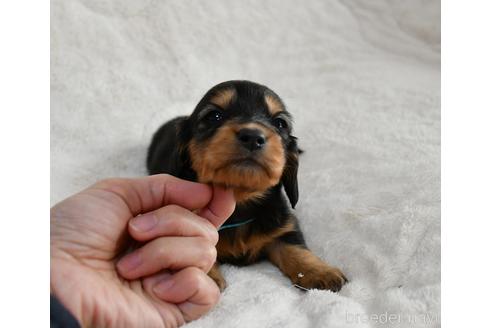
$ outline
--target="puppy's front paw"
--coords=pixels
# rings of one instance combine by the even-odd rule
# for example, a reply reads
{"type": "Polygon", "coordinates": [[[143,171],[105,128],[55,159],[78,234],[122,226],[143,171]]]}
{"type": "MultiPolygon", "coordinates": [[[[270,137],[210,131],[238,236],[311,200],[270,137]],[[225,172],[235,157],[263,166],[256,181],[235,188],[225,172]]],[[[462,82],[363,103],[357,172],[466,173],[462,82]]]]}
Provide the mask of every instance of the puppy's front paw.
{"type": "Polygon", "coordinates": [[[303,246],[287,244],[282,242],[277,242],[268,249],[268,255],[270,260],[279,267],[281,271],[285,273],[291,280],[295,284],[306,289],[319,289],[330,290],[337,293],[347,281],[346,277],[339,269],[330,266],[313,254],[310,250],[303,246]]]}
{"type": "Polygon", "coordinates": [[[315,289],[330,290],[337,293],[348,280],[340,270],[336,268],[327,265],[323,263],[314,265],[316,267],[305,268],[304,273],[302,268],[300,268],[298,273],[292,279],[293,283],[298,285],[307,289],[315,289]]]}

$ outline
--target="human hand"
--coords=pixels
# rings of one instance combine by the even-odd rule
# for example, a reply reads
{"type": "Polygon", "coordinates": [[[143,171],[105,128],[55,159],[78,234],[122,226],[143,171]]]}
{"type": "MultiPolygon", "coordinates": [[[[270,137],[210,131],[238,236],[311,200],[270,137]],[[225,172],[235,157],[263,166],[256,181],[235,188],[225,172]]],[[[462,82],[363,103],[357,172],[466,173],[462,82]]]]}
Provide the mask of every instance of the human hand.
{"type": "Polygon", "coordinates": [[[129,327],[175,327],[197,318],[209,311],[218,301],[220,294],[216,285],[206,274],[216,260],[215,244],[218,240],[217,228],[232,214],[235,204],[232,192],[219,188],[186,181],[167,175],[156,175],[137,179],[110,179],[99,182],[85,190],[55,205],[51,210],[51,291],[79,321],[82,326],[129,327]],[[120,259],[121,255],[133,240],[143,242],[143,246],[120,259]]]}

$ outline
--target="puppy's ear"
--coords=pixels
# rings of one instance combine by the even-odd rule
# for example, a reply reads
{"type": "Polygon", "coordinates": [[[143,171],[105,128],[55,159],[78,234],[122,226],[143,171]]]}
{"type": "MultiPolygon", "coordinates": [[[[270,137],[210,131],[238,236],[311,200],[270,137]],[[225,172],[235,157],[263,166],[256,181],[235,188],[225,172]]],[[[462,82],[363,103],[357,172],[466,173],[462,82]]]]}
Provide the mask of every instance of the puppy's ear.
{"type": "Polygon", "coordinates": [[[174,158],[176,170],[179,172],[178,176],[183,179],[192,180],[196,179],[196,175],[191,166],[191,161],[189,152],[188,147],[190,141],[192,137],[191,125],[189,116],[185,118],[177,124],[177,142],[175,146],[176,152],[174,158]]]}
{"type": "Polygon", "coordinates": [[[189,141],[190,129],[189,119],[186,117],[178,117],[164,124],[154,135],[148,152],[147,161],[147,167],[150,174],[167,173],[184,179],[189,178],[189,170],[190,168],[187,147],[189,141]]]}
{"type": "Polygon", "coordinates": [[[298,166],[299,150],[297,146],[297,138],[292,136],[291,135],[289,144],[287,147],[286,162],[281,181],[284,187],[287,196],[293,209],[297,203],[299,195],[298,188],[297,174],[298,170],[298,166]]]}

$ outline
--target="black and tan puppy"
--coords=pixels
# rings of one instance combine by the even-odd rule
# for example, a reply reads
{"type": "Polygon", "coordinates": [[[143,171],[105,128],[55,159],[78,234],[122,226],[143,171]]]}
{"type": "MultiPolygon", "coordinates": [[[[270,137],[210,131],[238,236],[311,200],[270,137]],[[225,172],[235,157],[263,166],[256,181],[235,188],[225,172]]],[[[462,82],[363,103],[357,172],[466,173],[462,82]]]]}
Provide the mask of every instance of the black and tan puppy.
{"type": "MultiPolygon", "coordinates": [[[[346,281],[341,271],[323,262],[307,248],[296,218],[282,193],[282,185],[293,209],[298,200],[297,172],[299,152],[296,139],[292,134],[292,120],[281,99],[267,87],[248,81],[228,81],[213,87],[200,101],[191,115],[176,118],[166,123],[155,133],[148,152],[147,165],[150,174],[167,173],[184,179],[225,186],[233,189],[237,203],[236,210],[219,231],[219,241],[217,245],[218,262],[245,265],[267,258],[291,279],[293,283],[306,288],[329,289],[337,292],[346,281]]],[[[225,282],[216,263],[209,274],[217,283],[222,291],[225,287],[225,282]]]]}

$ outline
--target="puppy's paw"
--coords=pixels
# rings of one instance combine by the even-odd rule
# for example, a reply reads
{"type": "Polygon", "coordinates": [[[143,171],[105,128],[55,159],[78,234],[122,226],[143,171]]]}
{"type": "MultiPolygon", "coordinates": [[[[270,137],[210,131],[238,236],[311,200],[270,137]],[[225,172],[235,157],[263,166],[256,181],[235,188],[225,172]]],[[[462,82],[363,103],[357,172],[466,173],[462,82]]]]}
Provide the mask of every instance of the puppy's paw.
{"type": "Polygon", "coordinates": [[[223,277],[218,264],[216,263],[215,263],[211,270],[208,272],[208,276],[213,279],[219,288],[220,291],[223,292],[227,285],[225,280],[224,277],[223,277]]]}
{"type": "Polygon", "coordinates": [[[340,270],[327,264],[305,247],[278,242],[268,249],[268,255],[270,260],[279,267],[282,272],[287,275],[294,284],[307,289],[317,289],[330,290],[337,293],[348,280],[340,270]]]}
{"type": "Polygon", "coordinates": [[[348,280],[340,270],[336,268],[325,265],[321,265],[316,268],[309,268],[306,272],[302,272],[302,268],[299,272],[292,280],[296,284],[307,289],[315,289],[330,290],[337,293],[348,280]]]}

